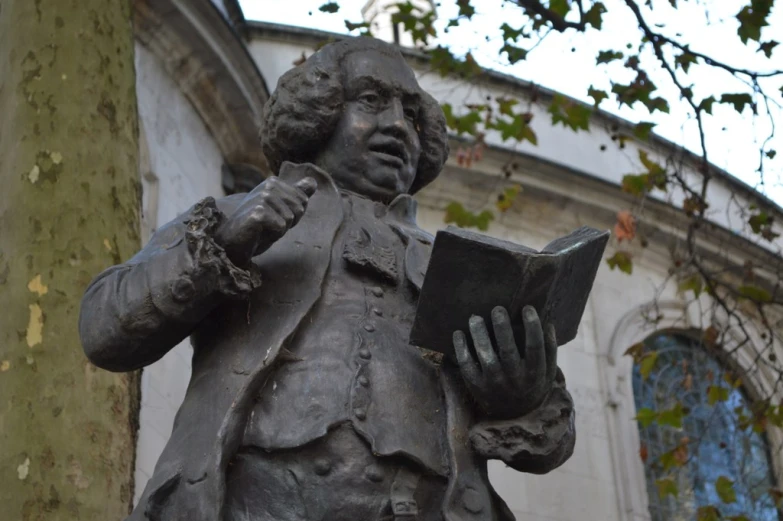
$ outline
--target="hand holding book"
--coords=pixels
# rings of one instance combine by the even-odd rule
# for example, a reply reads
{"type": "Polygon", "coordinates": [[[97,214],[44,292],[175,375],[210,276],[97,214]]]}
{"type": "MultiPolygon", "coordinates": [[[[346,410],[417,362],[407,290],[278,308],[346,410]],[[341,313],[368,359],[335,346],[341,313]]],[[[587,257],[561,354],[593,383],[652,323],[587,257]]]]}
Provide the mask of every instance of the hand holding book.
{"type": "Polygon", "coordinates": [[[493,343],[483,319],[477,315],[469,319],[469,329],[475,353],[475,358],[461,329],[453,332],[453,342],[458,366],[471,395],[489,416],[500,419],[508,419],[523,416],[539,407],[551,390],[557,373],[557,344],[553,324],[543,327],[533,306],[526,306],[522,313],[525,334],[524,357],[520,353],[520,347],[515,340],[507,310],[500,305],[492,310],[491,317],[495,342],[493,343]]]}

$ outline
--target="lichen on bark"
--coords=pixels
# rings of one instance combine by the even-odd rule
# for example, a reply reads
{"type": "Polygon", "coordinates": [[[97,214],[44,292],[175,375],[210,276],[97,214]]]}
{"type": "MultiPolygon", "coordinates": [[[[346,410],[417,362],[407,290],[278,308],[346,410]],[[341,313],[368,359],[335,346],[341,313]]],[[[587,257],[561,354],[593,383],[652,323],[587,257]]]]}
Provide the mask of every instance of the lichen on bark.
{"type": "Polygon", "coordinates": [[[130,0],[1,0],[0,5],[0,231],[0,479],[0,502],[4,518],[27,521],[121,519],[128,513],[133,493],[133,467],[139,403],[138,374],[109,374],[90,365],[81,349],[77,329],[80,297],[93,276],[120,258],[127,258],[139,247],[138,132],[130,0]],[[103,244],[110,237],[111,252],[103,244]]]}

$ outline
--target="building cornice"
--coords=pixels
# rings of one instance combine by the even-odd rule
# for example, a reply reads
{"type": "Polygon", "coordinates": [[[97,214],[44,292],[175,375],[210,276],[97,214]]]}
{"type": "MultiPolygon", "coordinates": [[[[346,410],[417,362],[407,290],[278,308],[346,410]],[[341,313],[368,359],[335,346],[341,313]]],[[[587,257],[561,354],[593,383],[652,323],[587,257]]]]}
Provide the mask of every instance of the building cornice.
{"type": "Polygon", "coordinates": [[[266,172],[268,167],[258,142],[261,114],[269,93],[262,76],[238,34],[209,0],[134,0],[134,29],[137,40],[158,58],[209,129],[227,163],[248,165],[266,172]]]}

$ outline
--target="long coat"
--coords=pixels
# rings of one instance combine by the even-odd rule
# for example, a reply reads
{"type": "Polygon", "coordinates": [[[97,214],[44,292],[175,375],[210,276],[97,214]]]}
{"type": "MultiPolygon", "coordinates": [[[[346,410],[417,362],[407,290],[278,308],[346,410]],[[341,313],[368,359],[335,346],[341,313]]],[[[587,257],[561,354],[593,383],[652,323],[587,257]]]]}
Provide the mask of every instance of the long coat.
{"type": "MultiPolygon", "coordinates": [[[[254,259],[250,272],[235,267],[210,237],[221,220],[234,211],[244,195],[229,196],[216,202],[209,197],[194,206],[191,210],[160,229],[143,249],[128,262],[108,269],[97,277],[85,292],[80,319],[80,331],[85,352],[96,365],[112,371],[129,371],[152,363],[190,334],[194,350],[191,378],[184,401],[176,416],[171,436],[140,501],[127,521],[220,521],[224,516],[227,466],[240,445],[254,399],[276,367],[288,359],[285,347],[321,295],[321,287],[329,265],[333,241],[344,216],[338,190],[329,175],[313,166],[285,163],[281,169],[280,178],[293,183],[306,176],[314,177],[319,184],[301,221],[268,250],[254,259]]],[[[488,482],[486,460],[499,459],[522,472],[545,473],[563,463],[572,454],[575,438],[573,405],[560,373],[553,391],[541,408],[519,419],[490,422],[473,406],[456,370],[445,367],[440,376],[446,402],[449,481],[442,512],[446,521],[513,520],[513,516],[488,482]]],[[[432,244],[430,236],[415,226],[415,200],[404,194],[391,203],[389,213],[406,244],[405,271],[409,283],[420,289],[432,244]]]]}

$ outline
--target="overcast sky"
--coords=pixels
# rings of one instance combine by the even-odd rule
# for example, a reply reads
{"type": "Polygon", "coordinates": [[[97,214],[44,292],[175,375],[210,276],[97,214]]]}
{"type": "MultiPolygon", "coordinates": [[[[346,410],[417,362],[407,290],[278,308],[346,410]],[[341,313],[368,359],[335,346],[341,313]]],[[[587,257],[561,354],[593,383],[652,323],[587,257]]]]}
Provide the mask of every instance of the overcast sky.
{"type": "MultiPolygon", "coordinates": [[[[620,63],[596,67],[595,56],[599,50],[612,49],[624,50],[625,43],[638,41],[638,29],[632,16],[621,0],[603,0],[608,9],[604,19],[604,30],[566,36],[553,31],[524,60],[512,66],[504,64],[498,50],[503,43],[499,27],[504,21],[514,26],[514,19],[520,19],[518,8],[499,0],[473,0],[478,13],[471,21],[442,35],[438,43],[449,46],[457,55],[471,49],[481,65],[510,74],[590,103],[587,90],[591,85],[608,91],[611,87],[610,79],[627,82],[633,77],[620,63]]],[[[736,35],[737,23],[735,16],[746,0],[680,0],[678,10],[668,8],[668,1],[658,0],[652,23],[666,23],[665,34],[691,45],[692,50],[703,52],[732,65],[765,70],[783,69],[783,44],[775,49],[770,61],[756,51],[758,44],[742,45],[736,35]],[[705,16],[704,4],[710,6],[705,16]]],[[[760,143],[769,133],[768,119],[760,118],[754,121],[748,108],[742,116],[728,108],[716,104],[711,117],[706,116],[708,152],[712,162],[765,193],[783,206],[783,136],[780,132],[767,147],[778,150],[777,157],[765,165],[765,186],[759,186],[758,164],[760,143]]],[[[361,21],[360,10],[367,0],[339,0],[340,12],[328,15],[317,10],[326,0],[240,0],[247,19],[301,26],[346,34],[344,20],[361,21]]],[[[647,60],[647,70],[663,96],[669,100],[672,113],[651,115],[644,109],[632,109],[609,102],[602,103],[601,108],[631,121],[651,121],[657,123],[654,132],[699,154],[700,150],[696,123],[687,119],[686,105],[677,99],[676,90],[662,70],[653,66],[655,60],[647,60]]],[[[748,88],[726,73],[697,65],[691,67],[689,76],[697,100],[709,96],[713,85],[719,85],[730,92],[747,92],[748,88]]],[[[783,39],[783,8],[778,1],[776,9],[769,19],[771,25],[762,32],[762,40],[783,39]]],[[[454,0],[443,0],[437,5],[441,28],[457,11],[454,0]]],[[[783,97],[778,89],[783,85],[783,75],[766,82],[770,92],[777,94],[776,102],[783,105],[783,97]]],[[[783,126],[783,109],[779,105],[771,107],[779,126],[783,126]]]]}

